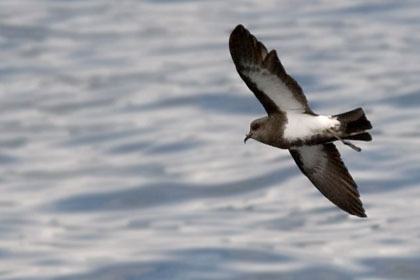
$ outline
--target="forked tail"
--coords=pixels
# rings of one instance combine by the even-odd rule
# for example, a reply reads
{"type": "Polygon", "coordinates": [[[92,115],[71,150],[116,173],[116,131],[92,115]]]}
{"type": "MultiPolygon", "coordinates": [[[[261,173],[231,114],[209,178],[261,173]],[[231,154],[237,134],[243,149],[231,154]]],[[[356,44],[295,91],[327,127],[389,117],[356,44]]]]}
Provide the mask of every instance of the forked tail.
{"type": "Polygon", "coordinates": [[[339,133],[336,138],[352,148],[357,151],[361,151],[361,149],[349,142],[344,140],[350,140],[371,141],[372,139],[371,135],[366,131],[372,128],[371,122],[367,119],[365,114],[362,108],[358,108],[335,116],[340,123],[339,133]]]}

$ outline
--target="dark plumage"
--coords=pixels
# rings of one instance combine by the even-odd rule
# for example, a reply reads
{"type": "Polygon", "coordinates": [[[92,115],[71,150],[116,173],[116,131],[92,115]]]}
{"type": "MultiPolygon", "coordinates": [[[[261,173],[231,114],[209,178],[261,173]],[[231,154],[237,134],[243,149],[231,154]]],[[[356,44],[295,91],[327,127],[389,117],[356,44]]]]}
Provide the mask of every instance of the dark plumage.
{"type": "Polygon", "coordinates": [[[371,135],[366,131],[373,128],[361,108],[333,116],[324,116],[316,114],[310,109],[306,98],[301,88],[293,78],[287,74],[277,55],[275,50],[270,51],[240,24],[232,31],[229,42],[229,47],[233,61],[240,76],[264,107],[268,115],[252,122],[250,131],[246,136],[245,141],[251,138],[268,145],[284,149],[288,149],[299,168],[319,190],[326,197],[337,206],[351,214],[361,217],[366,217],[356,184],[341,159],[340,154],[332,142],[338,140],[358,151],[361,149],[346,140],[372,141],[371,135]]]}

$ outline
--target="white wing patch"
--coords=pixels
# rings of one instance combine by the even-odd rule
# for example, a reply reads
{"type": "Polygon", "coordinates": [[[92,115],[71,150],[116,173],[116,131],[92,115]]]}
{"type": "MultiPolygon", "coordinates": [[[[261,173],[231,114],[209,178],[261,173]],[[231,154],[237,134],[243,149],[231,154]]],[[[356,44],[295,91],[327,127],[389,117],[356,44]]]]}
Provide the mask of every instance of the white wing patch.
{"type": "Polygon", "coordinates": [[[287,140],[291,141],[301,139],[309,138],[317,134],[323,133],[327,130],[337,128],[340,126],[340,122],[334,117],[326,116],[316,116],[305,114],[294,113],[286,112],[287,122],[283,133],[283,137],[287,140]]]}
{"type": "Polygon", "coordinates": [[[276,105],[280,110],[284,112],[289,111],[305,112],[305,105],[298,101],[290,90],[277,75],[271,73],[267,70],[258,68],[253,65],[246,66],[253,70],[244,71],[243,74],[249,78],[253,82],[257,88],[269,97],[276,105]]]}
{"type": "Polygon", "coordinates": [[[327,156],[323,150],[323,145],[314,145],[312,146],[302,146],[297,149],[299,151],[302,164],[302,168],[307,171],[313,172],[313,176],[317,176],[315,175],[321,173],[325,168],[328,162],[327,156]]]}

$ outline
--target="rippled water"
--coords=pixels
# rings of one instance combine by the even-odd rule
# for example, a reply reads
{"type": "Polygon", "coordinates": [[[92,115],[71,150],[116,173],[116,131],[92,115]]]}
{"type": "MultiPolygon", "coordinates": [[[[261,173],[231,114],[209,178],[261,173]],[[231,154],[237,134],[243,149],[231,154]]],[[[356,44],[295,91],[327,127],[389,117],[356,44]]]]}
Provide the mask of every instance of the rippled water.
{"type": "Polygon", "coordinates": [[[0,275],[1,279],[352,279],[420,279],[420,175],[419,171],[420,117],[420,7],[416,1],[226,1],[34,1],[0,1],[0,4],[0,275]],[[334,114],[362,106],[374,125],[373,142],[360,144],[365,151],[358,154],[338,143],[347,165],[358,183],[369,219],[352,218],[331,204],[302,176],[287,152],[251,141],[245,146],[242,142],[251,120],[264,115],[262,107],[240,79],[233,67],[227,46],[228,34],[239,23],[244,24],[270,48],[276,48],[286,69],[303,86],[313,110],[323,114],[334,114]]]}

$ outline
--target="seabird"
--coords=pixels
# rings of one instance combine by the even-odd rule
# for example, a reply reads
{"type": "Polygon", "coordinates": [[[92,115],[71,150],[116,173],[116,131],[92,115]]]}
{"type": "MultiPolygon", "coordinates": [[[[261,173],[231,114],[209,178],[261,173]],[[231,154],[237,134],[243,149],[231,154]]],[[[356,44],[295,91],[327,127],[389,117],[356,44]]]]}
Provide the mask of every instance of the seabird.
{"type": "Polygon", "coordinates": [[[259,41],[242,25],[238,25],[231,33],[229,41],[230,52],[237,71],[248,87],[262,104],[268,115],[253,121],[250,126],[250,132],[245,136],[244,142],[251,138],[262,143],[282,149],[288,149],[295,162],[301,171],[326,198],[343,210],[358,217],[367,217],[361,201],[357,186],[342,160],[339,152],[333,142],[338,140],[357,151],[362,150],[348,140],[372,141],[372,136],[366,131],[373,128],[361,107],[348,112],[331,116],[319,115],[312,111],[300,86],[292,77],[287,74],[279,59],[275,50],[268,52],[265,46],[259,41]]]}

